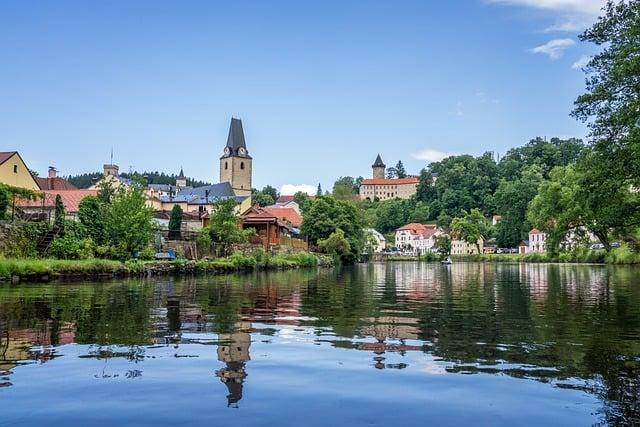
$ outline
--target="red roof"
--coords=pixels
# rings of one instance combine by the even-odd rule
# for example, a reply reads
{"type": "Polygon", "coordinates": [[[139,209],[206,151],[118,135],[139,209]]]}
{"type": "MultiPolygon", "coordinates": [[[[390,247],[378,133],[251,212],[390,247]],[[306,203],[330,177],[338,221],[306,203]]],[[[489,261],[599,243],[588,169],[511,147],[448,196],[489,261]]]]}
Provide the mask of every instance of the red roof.
{"type": "Polygon", "coordinates": [[[41,190],[76,190],[77,188],[72,184],[68,181],[63,178],[59,177],[50,178],[46,177],[41,178],[36,176],[37,183],[41,190]]]}
{"type": "Polygon", "coordinates": [[[529,234],[542,234],[542,232],[536,228],[532,228],[534,229],[530,230],[529,234]]]}
{"type": "Polygon", "coordinates": [[[296,210],[292,208],[274,206],[264,207],[265,211],[273,215],[282,220],[289,222],[293,226],[297,228],[301,226],[302,222],[302,218],[300,214],[296,210]]]}
{"type": "MultiPolygon", "coordinates": [[[[99,190],[92,190],[84,189],[82,190],[44,190],[44,208],[49,209],[55,207],[55,200],[57,195],[60,195],[66,211],[68,213],[77,213],[79,209],[79,204],[82,199],[88,196],[96,196],[98,191],[99,190]]],[[[34,208],[43,207],[43,199],[32,200],[18,199],[16,202],[16,206],[24,208],[34,208]]]]}
{"type": "Polygon", "coordinates": [[[17,154],[17,151],[12,151],[10,152],[0,152],[0,164],[2,164],[14,155],[17,154]]]}
{"type": "Polygon", "coordinates": [[[414,177],[407,177],[409,178],[387,179],[379,179],[381,178],[375,179],[371,178],[369,179],[365,179],[362,181],[362,185],[391,185],[414,184],[418,184],[418,178],[414,177]]]}
{"type": "Polygon", "coordinates": [[[290,202],[294,200],[294,195],[281,195],[276,201],[276,203],[286,203],[290,202]]]}
{"type": "Polygon", "coordinates": [[[397,229],[396,231],[399,231],[408,230],[415,233],[421,231],[425,231],[429,229],[437,229],[437,225],[435,224],[409,223],[397,229]]]}

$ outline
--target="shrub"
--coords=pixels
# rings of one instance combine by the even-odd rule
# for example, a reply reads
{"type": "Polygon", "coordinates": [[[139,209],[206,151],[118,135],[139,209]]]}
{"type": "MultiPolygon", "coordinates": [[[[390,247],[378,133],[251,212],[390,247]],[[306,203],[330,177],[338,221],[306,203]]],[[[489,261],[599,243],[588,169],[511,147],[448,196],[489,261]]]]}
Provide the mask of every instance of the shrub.
{"type": "Polygon", "coordinates": [[[50,250],[52,256],[57,259],[77,260],[82,259],[88,259],[93,257],[93,241],[90,239],[83,239],[79,240],[72,236],[67,234],[57,237],[53,240],[50,250]]]}

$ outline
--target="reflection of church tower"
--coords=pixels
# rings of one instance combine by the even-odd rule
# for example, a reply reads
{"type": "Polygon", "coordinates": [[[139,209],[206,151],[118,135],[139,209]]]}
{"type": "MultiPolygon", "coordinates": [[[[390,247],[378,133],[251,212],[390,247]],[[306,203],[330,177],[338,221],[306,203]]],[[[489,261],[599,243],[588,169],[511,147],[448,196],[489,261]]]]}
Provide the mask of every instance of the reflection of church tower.
{"type": "Polygon", "coordinates": [[[229,407],[238,403],[242,398],[243,382],[247,375],[245,371],[245,362],[250,360],[249,349],[251,341],[251,337],[250,333],[251,323],[247,321],[239,322],[235,325],[235,332],[228,334],[219,334],[218,339],[220,343],[217,350],[218,360],[225,362],[225,367],[217,371],[216,374],[227,387],[229,393],[227,396],[229,407]]]}

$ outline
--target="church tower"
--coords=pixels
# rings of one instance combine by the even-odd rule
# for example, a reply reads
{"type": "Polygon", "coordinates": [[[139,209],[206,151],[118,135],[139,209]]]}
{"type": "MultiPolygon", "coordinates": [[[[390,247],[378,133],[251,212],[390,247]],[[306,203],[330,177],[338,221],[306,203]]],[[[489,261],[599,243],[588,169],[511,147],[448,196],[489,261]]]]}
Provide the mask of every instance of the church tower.
{"type": "Polygon", "coordinates": [[[379,154],[378,154],[376,159],[373,165],[372,164],[373,174],[373,179],[384,179],[385,177],[385,170],[386,166],[383,162],[379,154]]]}
{"type": "Polygon", "coordinates": [[[181,189],[186,187],[187,185],[187,180],[184,174],[183,169],[182,167],[179,174],[176,178],[175,183],[175,184],[177,188],[181,189]]]}
{"type": "Polygon", "coordinates": [[[243,130],[241,119],[232,118],[227,141],[222,157],[220,159],[220,182],[229,182],[236,195],[241,196],[250,196],[252,185],[252,159],[247,150],[243,130]]]}

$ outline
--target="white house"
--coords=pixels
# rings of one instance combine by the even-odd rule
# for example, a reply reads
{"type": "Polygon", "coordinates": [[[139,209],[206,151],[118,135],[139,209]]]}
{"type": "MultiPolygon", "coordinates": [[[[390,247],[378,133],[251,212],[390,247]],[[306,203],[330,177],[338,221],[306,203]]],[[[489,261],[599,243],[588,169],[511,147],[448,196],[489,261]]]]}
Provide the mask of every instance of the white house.
{"type": "Polygon", "coordinates": [[[427,224],[411,223],[397,229],[395,233],[395,244],[400,250],[418,254],[425,254],[432,251],[435,245],[435,240],[438,235],[442,234],[438,229],[436,224],[427,224]]]}
{"type": "Polygon", "coordinates": [[[543,232],[535,228],[529,231],[529,245],[528,252],[537,252],[539,253],[546,252],[546,234],[543,232]]]}
{"type": "Polygon", "coordinates": [[[367,237],[371,236],[371,237],[375,242],[374,248],[374,252],[377,253],[383,252],[386,247],[386,239],[381,233],[374,229],[369,228],[363,230],[367,237]]]}

